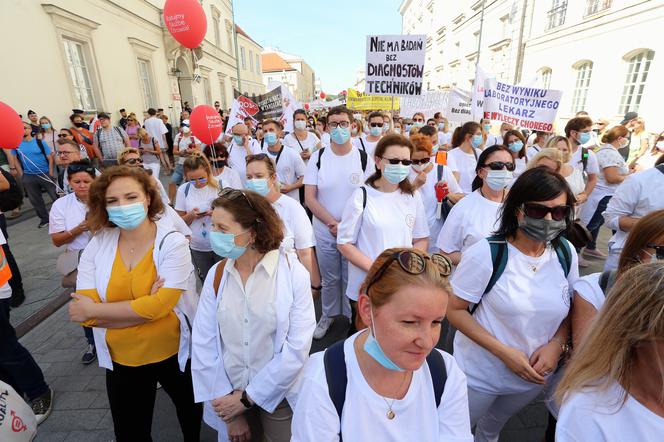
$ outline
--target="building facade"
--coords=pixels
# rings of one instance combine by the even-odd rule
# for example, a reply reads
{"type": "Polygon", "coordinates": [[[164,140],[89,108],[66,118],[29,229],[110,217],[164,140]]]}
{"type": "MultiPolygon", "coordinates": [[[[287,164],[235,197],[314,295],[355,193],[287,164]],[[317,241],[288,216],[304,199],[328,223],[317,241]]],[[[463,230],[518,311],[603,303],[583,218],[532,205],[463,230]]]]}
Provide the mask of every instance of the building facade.
{"type": "MultiPolygon", "coordinates": [[[[28,108],[51,118],[56,128],[69,126],[68,116],[73,108],[79,108],[91,113],[106,111],[119,119],[117,109],[123,108],[140,116],[149,107],[162,108],[176,126],[182,105],[186,101],[192,106],[220,101],[225,109],[229,109],[237,82],[231,0],[205,0],[201,2],[207,17],[207,33],[199,48],[192,51],[182,46],[171,37],[163,22],[163,0],[11,0],[3,8],[0,20],[4,43],[0,49],[0,55],[17,69],[0,69],[0,84],[6,85],[1,99],[25,116],[28,108]]],[[[255,76],[247,79],[253,87],[259,87],[255,76]]],[[[261,51],[252,45],[254,55],[261,51]]],[[[240,42],[245,36],[237,36],[240,42]]]]}
{"type": "Polygon", "coordinates": [[[272,48],[266,48],[263,52],[263,82],[267,87],[271,81],[278,81],[287,86],[296,99],[302,103],[312,101],[316,93],[316,79],[314,70],[300,57],[295,55],[286,53],[272,48]]]}
{"type": "Polygon", "coordinates": [[[243,95],[248,96],[261,94],[265,92],[265,86],[263,83],[261,61],[262,46],[249,37],[246,32],[236,25],[239,53],[240,53],[239,62],[241,82],[241,91],[243,95]]]}
{"type": "Polygon", "coordinates": [[[658,31],[664,27],[664,1],[658,0],[464,0],[453,3],[429,0],[404,0],[400,7],[403,34],[427,34],[424,86],[428,90],[439,90],[453,85],[466,90],[472,89],[477,61],[487,73],[510,83],[534,85],[563,90],[563,98],[557,118],[566,120],[582,109],[597,118],[607,118],[613,122],[620,121],[627,111],[636,111],[645,119],[651,130],[664,130],[664,121],[655,109],[664,97],[664,90],[657,82],[664,74],[664,40],[657,38],[658,31]]]}

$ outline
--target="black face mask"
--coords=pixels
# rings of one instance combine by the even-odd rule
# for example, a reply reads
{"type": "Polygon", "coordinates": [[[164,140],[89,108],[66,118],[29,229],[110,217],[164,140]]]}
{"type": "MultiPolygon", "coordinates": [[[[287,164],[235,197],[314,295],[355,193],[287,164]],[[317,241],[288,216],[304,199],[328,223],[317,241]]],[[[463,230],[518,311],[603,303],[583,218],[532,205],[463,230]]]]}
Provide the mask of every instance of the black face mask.
{"type": "Polygon", "coordinates": [[[213,160],[212,163],[215,168],[222,168],[226,166],[227,162],[227,160],[223,159],[225,160],[213,160]]]}
{"type": "Polygon", "coordinates": [[[81,122],[77,122],[79,123],[74,123],[74,127],[75,126],[80,128],[81,127],[83,127],[83,123],[81,122]]]}

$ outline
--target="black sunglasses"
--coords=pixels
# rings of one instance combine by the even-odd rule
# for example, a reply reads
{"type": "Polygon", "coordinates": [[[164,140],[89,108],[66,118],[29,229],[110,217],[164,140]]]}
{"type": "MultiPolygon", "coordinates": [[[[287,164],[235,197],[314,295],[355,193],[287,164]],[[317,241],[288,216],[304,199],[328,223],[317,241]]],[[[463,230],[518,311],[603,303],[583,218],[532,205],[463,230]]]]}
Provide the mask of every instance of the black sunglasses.
{"type": "Polygon", "coordinates": [[[81,165],[69,165],[67,169],[67,174],[70,175],[80,172],[86,172],[92,176],[93,177],[97,176],[96,175],[96,171],[94,167],[81,165]]]}
{"type": "Polygon", "coordinates": [[[255,211],[255,209],[253,205],[249,199],[244,192],[245,191],[234,189],[235,188],[226,187],[219,191],[218,196],[222,198],[226,199],[230,201],[234,200],[242,196],[251,209],[255,211]]]}
{"type": "Polygon", "coordinates": [[[133,158],[125,160],[125,163],[130,165],[143,164],[143,159],[139,158],[133,158]]]}
{"type": "Polygon", "coordinates": [[[425,271],[427,262],[430,262],[435,265],[441,277],[446,277],[450,275],[452,268],[452,264],[448,257],[439,253],[435,253],[430,255],[422,252],[417,252],[409,250],[403,250],[390,255],[387,259],[375,273],[367,285],[365,293],[369,294],[370,287],[374,284],[382,277],[393,261],[397,261],[403,270],[412,275],[417,275],[421,274],[425,271]]]}
{"type": "Polygon", "coordinates": [[[430,162],[431,158],[430,157],[426,157],[418,160],[415,159],[411,160],[413,165],[415,165],[426,164],[430,162]]]}
{"type": "Polygon", "coordinates": [[[523,210],[526,216],[537,219],[542,219],[549,213],[551,213],[552,220],[559,221],[566,219],[571,214],[571,206],[565,205],[550,207],[541,204],[533,203],[524,203],[523,210]]]}
{"type": "Polygon", "coordinates": [[[656,252],[656,258],[659,260],[664,260],[664,245],[651,244],[647,244],[646,247],[654,249],[656,252]]]}
{"type": "Polygon", "coordinates": [[[515,169],[515,164],[512,162],[504,162],[496,161],[484,165],[483,167],[487,167],[492,170],[503,170],[504,168],[508,170],[509,171],[514,171],[515,169]]]}
{"type": "Polygon", "coordinates": [[[71,136],[71,134],[58,134],[58,136],[57,134],[58,138],[62,138],[64,137],[71,136]]]}
{"type": "Polygon", "coordinates": [[[373,122],[375,123],[370,123],[370,127],[382,127],[384,123],[379,123],[373,122]]]}
{"type": "Polygon", "coordinates": [[[410,166],[413,162],[413,161],[409,159],[404,159],[390,158],[378,157],[385,160],[389,162],[389,164],[395,165],[400,163],[404,165],[405,166],[410,166]]]}

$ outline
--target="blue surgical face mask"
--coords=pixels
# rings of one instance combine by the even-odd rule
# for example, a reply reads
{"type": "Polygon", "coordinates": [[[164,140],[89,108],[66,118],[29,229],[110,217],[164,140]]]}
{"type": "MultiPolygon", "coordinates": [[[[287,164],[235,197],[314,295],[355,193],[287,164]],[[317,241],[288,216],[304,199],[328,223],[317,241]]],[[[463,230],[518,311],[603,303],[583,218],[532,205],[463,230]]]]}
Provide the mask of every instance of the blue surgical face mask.
{"type": "Polygon", "coordinates": [[[422,127],[424,126],[424,122],[423,122],[417,121],[419,122],[414,122],[414,125],[417,127],[422,127]]]}
{"type": "Polygon", "coordinates": [[[373,318],[372,307],[371,310],[372,325],[370,328],[369,333],[363,347],[365,352],[383,367],[390,370],[402,372],[405,371],[392,361],[383,351],[375,336],[375,322],[373,318]]]}
{"type": "Polygon", "coordinates": [[[144,221],[147,216],[143,201],[136,203],[119,206],[110,206],[106,208],[109,220],[111,222],[121,229],[128,230],[135,230],[144,221]]]}
{"type": "Polygon", "coordinates": [[[298,120],[294,122],[294,128],[300,130],[305,130],[307,125],[307,122],[303,120],[298,120]]]}
{"type": "Polygon", "coordinates": [[[487,174],[486,182],[489,187],[494,191],[498,191],[502,190],[507,187],[513,178],[513,172],[503,169],[501,170],[489,170],[487,174]]]}
{"type": "Polygon", "coordinates": [[[384,123],[382,127],[382,132],[384,133],[388,131],[389,129],[389,124],[385,123],[384,123]]]}
{"type": "Polygon", "coordinates": [[[442,131],[443,129],[444,131],[445,124],[443,123],[438,123],[438,129],[442,131]]]}
{"type": "Polygon", "coordinates": [[[387,164],[384,169],[383,174],[388,182],[392,184],[398,184],[405,180],[408,176],[410,167],[400,164],[387,164]]]}
{"type": "Polygon", "coordinates": [[[491,128],[491,124],[484,124],[483,126],[484,130],[488,132],[491,128]]]}
{"type": "Polygon", "coordinates": [[[233,140],[236,145],[243,145],[244,141],[244,137],[241,135],[233,135],[233,140]]]}
{"type": "Polygon", "coordinates": [[[339,126],[331,130],[330,136],[331,140],[336,144],[345,144],[350,138],[350,132],[349,128],[343,128],[339,126]]]}
{"type": "Polygon", "coordinates": [[[213,250],[218,256],[226,258],[237,259],[246,251],[246,247],[237,246],[235,243],[235,237],[247,232],[242,232],[236,235],[229,233],[225,233],[216,231],[212,231],[209,233],[210,243],[213,250]]]}
{"type": "Polygon", "coordinates": [[[578,143],[582,145],[587,143],[589,142],[591,138],[591,134],[588,132],[579,132],[578,135],[578,143]]]}
{"type": "Polygon", "coordinates": [[[370,135],[375,136],[373,137],[380,136],[382,132],[382,127],[371,127],[370,130],[370,135]]]}
{"type": "Polygon", "coordinates": [[[513,142],[508,145],[509,150],[513,153],[517,153],[521,151],[523,147],[523,142],[519,140],[513,142]]]}
{"type": "Polygon", "coordinates": [[[276,134],[271,132],[268,132],[264,134],[264,138],[268,146],[274,146],[277,142],[277,136],[276,134]]]}
{"type": "Polygon", "coordinates": [[[256,178],[254,179],[250,179],[246,181],[246,188],[259,194],[263,196],[267,195],[270,191],[267,179],[263,178],[256,178]]]}
{"type": "Polygon", "coordinates": [[[483,138],[482,134],[477,134],[472,137],[471,142],[472,147],[477,149],[478,148],[481,146],[483,142],[483,138]]]}
{"type": "Polygon", "coordinates": [[[45,130],[47,130],[51,128],[51,124],[47,123],[43,123],[45,124],[41,124],[41,127],[45,130]]]}
{"type": "Polygon", "coordinates": [[[438,152],[439,148],[439,146],[438,145],[434,145],[432,148],[432,156],[436,154],[438,152]]]}
{"type": "Polygon", "coordinates": [[[412,125],[407,125],[409,124],[405,125],[405,130],[406,132],[410,132],[410,131],[412,127],[412,125]]]}

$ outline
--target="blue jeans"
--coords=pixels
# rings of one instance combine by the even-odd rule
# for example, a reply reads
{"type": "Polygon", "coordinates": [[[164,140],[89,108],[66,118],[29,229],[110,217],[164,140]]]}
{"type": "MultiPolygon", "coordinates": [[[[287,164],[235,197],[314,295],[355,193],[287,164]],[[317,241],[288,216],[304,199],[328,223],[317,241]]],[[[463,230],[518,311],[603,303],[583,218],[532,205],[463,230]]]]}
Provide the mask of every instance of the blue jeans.
{"type": "Polygon", "coordinates": [[[30,401],[42,395],[48,391],[48,386],[45,381],[42,371],[30,353],[19,343],[14,329],[9,321],[10,313],[9,298],[5,299],[0,299],[0,379],[10,385],[16,390],[18,394],[23,395],[30,401]]]}
{"type": "Polygon", "coordinates": [[[170,181],[178,186],[181,185],[184,179],[184,175],[183,164],[176,164],[170,181]]]}
{"type": "Polygon", "coordinates": [[[603,213],[606,209],[611,198],[611,195],[609,195],[604,197],[599,201],[596,209],[591,219],[586,227],[590,232],[592,236],[592,240],[588,244],[586,248],[590,250],[596,250],[596,243],[600,228],[604,223],[603,213]]]}

